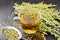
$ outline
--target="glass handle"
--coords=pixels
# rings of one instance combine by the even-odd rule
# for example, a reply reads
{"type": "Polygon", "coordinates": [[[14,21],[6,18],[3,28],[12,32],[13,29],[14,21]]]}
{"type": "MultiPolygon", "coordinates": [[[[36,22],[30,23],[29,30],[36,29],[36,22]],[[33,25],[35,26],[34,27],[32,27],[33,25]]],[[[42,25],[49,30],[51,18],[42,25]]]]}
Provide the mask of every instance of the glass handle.
{"type": "Polygon", "coordinates": [[[13,25],[17,27],[21,26],[20,25],[20,18],[18,17],[14,17],[13,20],[13,25]],[[15,20],[19,20],[19,23],[15,21],[15,20]]]}
{"type": "Polygon", "coordinates": [[[17,16],[13,18],[13,21],[17,19],[19,20],[21,19],[17,16]]]}

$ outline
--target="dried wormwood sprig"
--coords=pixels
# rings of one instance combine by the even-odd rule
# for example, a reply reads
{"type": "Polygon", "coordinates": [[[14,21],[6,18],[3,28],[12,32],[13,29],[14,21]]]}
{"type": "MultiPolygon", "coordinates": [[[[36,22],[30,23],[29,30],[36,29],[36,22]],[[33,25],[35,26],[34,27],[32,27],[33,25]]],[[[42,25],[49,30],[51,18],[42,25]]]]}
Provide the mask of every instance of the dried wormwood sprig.
{"type": "Polygon", "coordinates": [[[20,4],[22,5],[16,4],[15,3],[14,9],[15,7],[15,11],[17,14],[22,12],[29,13],[31,12],[32,13],[40,12],[41,14],[41,22],[40,20],[41,24],[41,28],[39,28],[39,31],[43,33],[43,34],[47,34],[46,31],[50,32],[52,35],[56,35],[54,36],[59,38],[56,40],[59,40],[60,38],[60,34],[58,29],[60,28],[60,22],[56,21],[59,20],[60,20],[60,16],[58,15],[60,12],[59,11],[54,9],[55,8],[51,8],[52,6],[56,6],[55,5],[49,4],[45,4],[42,2],[43,3],[36,4],[24,3],[20,4]],[[47,25],[52,25],[48,27],[47,25]],[[52,28],[53,25],[53,30],[52,28]],[[55,20],[56,19],[58,20],[55,20]]]}

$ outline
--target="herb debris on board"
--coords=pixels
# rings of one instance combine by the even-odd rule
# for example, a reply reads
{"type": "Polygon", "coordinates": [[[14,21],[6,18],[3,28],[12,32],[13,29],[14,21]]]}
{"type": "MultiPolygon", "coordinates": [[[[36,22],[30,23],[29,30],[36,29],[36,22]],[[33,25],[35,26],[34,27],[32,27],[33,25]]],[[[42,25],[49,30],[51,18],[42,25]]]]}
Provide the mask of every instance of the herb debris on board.
{"type": "Polygon", "coordinates": [[[57,5],[47,4],[46,4],[42,2],[38,4],[32,4],[23,2],[21,5],[20,5],[16,3],[15,4],[14,9],[15,7],[15,13],[18,14],[22,12],[27,13],[31,13],[29,12],[34,13],[39,12],[41,16],[41,18],[40,22],[41,26],[39,26],[38,31],[42,33],[43,35],[48,34],[45,32],[49,32],[57,38],[57,40],[60,40],[60,31],[59,33],[60,26],[60,22],[59,23],[60,20],[60,15],[59,17],[60,12],[54,8],[52,8],[52,6],[56,6],[57,5]],[[58,19],[59,21],[57,21],[58,19]]]}

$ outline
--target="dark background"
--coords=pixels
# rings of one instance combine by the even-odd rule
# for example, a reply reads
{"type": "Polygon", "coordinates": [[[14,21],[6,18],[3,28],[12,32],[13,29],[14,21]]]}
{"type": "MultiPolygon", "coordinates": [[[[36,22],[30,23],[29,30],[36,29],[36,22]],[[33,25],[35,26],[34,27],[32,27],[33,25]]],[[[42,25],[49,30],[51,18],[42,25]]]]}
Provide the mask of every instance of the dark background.
{"type": "MultiPolygon", "coordinates": [[[[13,10],[14,12],[13,7],[14,3],[17,3],[21,4],[23,2],[30,2],[31,4],[34,3],[39,3],[43,1],[45,3],[49,4],[50,3],[58,5],[54,8],[58,9],[56,10],[60,10],[60,0],[0,0],[0,24],[1,24],[5,26],[9,25],[12,26],[12,20],[14,16],[14,14],[13,10]]],[[[49,40],[55,40],[57,39],[53,36],[49,34],[50,35],[46,36],[46,39],[49,40]]],[[[1,37],[0,38],[0,39],[1,40],[6,40],[1,37]]]]}

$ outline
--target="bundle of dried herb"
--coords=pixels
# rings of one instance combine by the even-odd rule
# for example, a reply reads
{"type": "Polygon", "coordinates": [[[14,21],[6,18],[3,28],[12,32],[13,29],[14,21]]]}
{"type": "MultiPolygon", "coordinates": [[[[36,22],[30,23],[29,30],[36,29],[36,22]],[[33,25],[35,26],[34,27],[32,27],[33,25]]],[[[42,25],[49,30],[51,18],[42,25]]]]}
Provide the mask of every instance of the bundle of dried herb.
{"type": "Polygon", "coordinates": [[[38,31],[42,33],[43,35],[48,34],[45,32],[50,32],[53,36],[54,34],[57,39],[58,40],[60,40],[60,35],[59,31],[60,27],[60,21],[59,23],[60,19],[60,15],[59,17],[60,12],[54,8],[52,8],[52,6],[56,6],[57,5],[47,4],[46,4],[42,2],[43,3],[36,4],[24,3],[23,3],[20,5],[16,3],[15,4],[14,9],[15,7],[15,13],[19,15],[19,13],[23,13],[21,12],[28,13],[35,13],[39,12],[41,16],[41,18],[40,22],[41,26],[38,27],[38,31]],[[59,20],[59,21],[58,22],[58,20],[59,20]]]}

